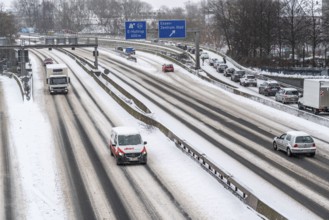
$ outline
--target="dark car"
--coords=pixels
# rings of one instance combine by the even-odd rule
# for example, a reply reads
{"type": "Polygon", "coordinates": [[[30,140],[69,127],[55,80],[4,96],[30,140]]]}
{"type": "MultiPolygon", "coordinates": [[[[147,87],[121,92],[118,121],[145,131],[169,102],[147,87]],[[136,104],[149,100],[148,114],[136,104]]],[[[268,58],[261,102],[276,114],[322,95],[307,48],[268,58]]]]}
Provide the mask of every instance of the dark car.
{"type": "Polygon", "coordinates": [[[217,71],[217,72],[221,73],[225,73],[223,72],[229,67],[225,64],[222,64],[218,65],[216,69],[217,71]]]}
{"type": "Polygon", "coordinates": [[[124,50],[123,47],[119,46],[115,48],[117,51],[123,51],[124,50]]]}
{"type": "Polygon", "coordinates": [[[46,58],[45,60],[44,58],[43,65],[45,66],[49,64],[53,64],[54,62],[52,58],[46,58]]]}
{"type": "Polygon", "coordinates": [[[266,96],[275,96],[276,94],[280,89],[280,84],[279,86],[278,82],[274,81],[266,81],[262,83],[259,86],[259,94],[262,94],[266,96]]]}
{"type": "Polygon", "coordinates": [[[246,73],[246,72],[242,70],[238,70],[236,71],[232,74],[231,75],[231,80],[235,82],[239,82],[241,77],[245,75],[246,73]]]}
{"type": "Polygon", "coordinates": [[[235,70],[234,68],[227,68],[226,70],[225,68],[224,75],[225,77],[230,76],[233,74],[234,74],[235,70]]]}
{"type": "Polygon", "coordinates": [[[162,67],[162,71],[165,72],[174,72],[174,68],[173,64],[163,64],[162,67]]]}
{"type": "Polygon", "coordinates": [[[216,58],[210,58],[209,61],[208,61],[210,66],[213,66],[216,61],[217,63],[218,59],[216,58]]]}

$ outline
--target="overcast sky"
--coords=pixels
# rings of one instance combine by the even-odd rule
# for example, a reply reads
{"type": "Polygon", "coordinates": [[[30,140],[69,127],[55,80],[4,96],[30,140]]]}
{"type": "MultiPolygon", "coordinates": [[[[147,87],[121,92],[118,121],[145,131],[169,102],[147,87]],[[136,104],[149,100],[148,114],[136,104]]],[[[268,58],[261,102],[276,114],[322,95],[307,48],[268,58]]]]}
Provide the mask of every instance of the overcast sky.
{"type": "Polygon", "coordinates": [[[9,7],[11,4],[12,0],[1,0],[0,2],[3,3],[4,3],[5,7],[9,7]]]}
{"type": "Polygon", "coordinates": [[[199,2],[202,0],[144,0],[144,2],[146,2],[150,4],[155,8],[153,9],[157,9],[164,5],[165,6],[169,7],[167,8],[180,7],[184,7],[186,3],[190,2],[193,3],[199,2]]]}
{"type": "MultiPolygon", "coordinates": [[[[202,0],[141,0],[150,4],[155,8],[153,9],[158,9],[162,6],[164,5],[168,7],[168,8],[179,7],[184,7],[187,2],[196,3],[196,2],[200,2],[202,0]]],[[[5,6],[7,7],[11,6],[11,2],[14,0],[0,0],[0,2],[4,2],[5,6]]]]}

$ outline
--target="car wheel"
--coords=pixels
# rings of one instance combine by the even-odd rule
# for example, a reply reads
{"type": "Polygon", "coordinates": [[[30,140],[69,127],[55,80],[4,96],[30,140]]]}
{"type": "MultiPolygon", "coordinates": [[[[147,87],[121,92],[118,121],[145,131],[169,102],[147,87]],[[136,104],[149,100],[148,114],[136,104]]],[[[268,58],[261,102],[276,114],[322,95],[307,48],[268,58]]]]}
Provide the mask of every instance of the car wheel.
{"type": "Polygon", "coordinates": [[[273,143],[273,148],[274,150],[278,150],[278,148],[276,142],[273,143]]]}
{"type": "Polygon", "coordinates": [[[291,157],[292,155],[290,148],[288,147],[286,152],[288,157],[291,157]]]}
{"type": "Polygon", "coordinates": [[[315,115],[318,115],[319,114],[319,110],[315,108],[312,109],[312,110],[315,115]]]}
{"type": "Polygon", "coordinates": [[[121,162],[117,159],[116,158],[116,164],[119,166],[123,164],[121,163],[119,163],[121,162]]]}
{"type": "Polygon", "coordinates": [[[309,154],[310,157],[314,157],[315,156],[315,152],[309,154]]]}

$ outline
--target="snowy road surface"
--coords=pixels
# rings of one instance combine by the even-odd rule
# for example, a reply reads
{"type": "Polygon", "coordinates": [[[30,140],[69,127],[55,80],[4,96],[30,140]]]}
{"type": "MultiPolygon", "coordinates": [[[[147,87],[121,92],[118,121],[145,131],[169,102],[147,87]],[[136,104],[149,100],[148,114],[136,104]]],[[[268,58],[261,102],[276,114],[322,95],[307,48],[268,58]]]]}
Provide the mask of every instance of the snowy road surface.
{"type": "MultiPolygon", "coordinates": [[[[1,112],[8,120],[8,135],[10,142],[10,163],[12,167],[11,179],[15,182],[12,199],[18,202],[12,205],[15,217],[25,217],[29,219],[67,219],[78,218],[86,214],[98,219],[107,219],[119,218],[125,215],[135,219],[181,219],[185,218],[200,219],[258,219],[259,217],[179,150],[160,132],[134,119],[113,100],[70,58],[56,51],[42,50],[43,54],[51,54],[57,62],[66,62],[71,68],[71,90],[67,96],[50,96],[46,88],[43,69],[40,60],[32,56],[34,70],[34,99],[30,102],[22,102],[17,85],[14,80],[1,76],[0,83],[6,106],[1,112]],[[142,131],[143,138],[148,141],[149,161],[147,166],[130,166],[118,167],[106,147],[111,127],[119,125],[134,125],[142,131]],[[81,196],[88,199],[81,202],[81,196]],[[83,182],[82,187],[77,179],[83,182]],[[84,210],[87,206],[92,210],[84,210]]],[[[319,206],[314,208],[314,212],[320,210],[321,215],[328,213],[328,177],[321,172],[328,172],[328,151],[327,128],[297,118],[225,92],[190,75],[180,68],[176,68],[174,75],[161,73],[162,58],[138,52],[138,63],[132,63],[109,52],[102,51],[100,63],[113,71],[112,78],[132,93],[151,109],[153,117],[170,128],[246,185],[259,197],[290,219],[315,219],[320,218],[294,199],[289,192],[280,191],[279,186],[293,186],[293,193],[317,202],[319,206]],[[302,129],[326,141],[318,141],[319,154],[314,158],[300,157],[289,159],[282,153],[271,151],[271,140],[273,136],[292,128],[302,129]],[[144,71],[129,70],[128,66],[133,66],[144,71]],[[263,176],[271,176],[267,181],[263,176]]],[[[82,50],[75,50],[82,55],[82,50]]]]}

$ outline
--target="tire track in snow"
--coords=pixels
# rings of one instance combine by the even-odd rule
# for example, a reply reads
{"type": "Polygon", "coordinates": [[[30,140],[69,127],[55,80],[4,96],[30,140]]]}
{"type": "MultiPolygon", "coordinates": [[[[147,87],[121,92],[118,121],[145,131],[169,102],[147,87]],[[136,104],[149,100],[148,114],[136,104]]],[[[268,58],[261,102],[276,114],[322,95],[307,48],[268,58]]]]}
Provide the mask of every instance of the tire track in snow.
{"type": "Polygon", "coordinates": [[[8,135],[7,117],[5,113],[6,109],[4,101],[3,88],[0,80],[0,135],[1,141],[0,145],[1,149],[1,158],[3,170],[4,171],[3,178],[3,191],[2,195],[4,196],[3,200],[4,212],[4,218],[9,220],[13,219],[13,202],[11,182],[11,166],[8,135]]]}

